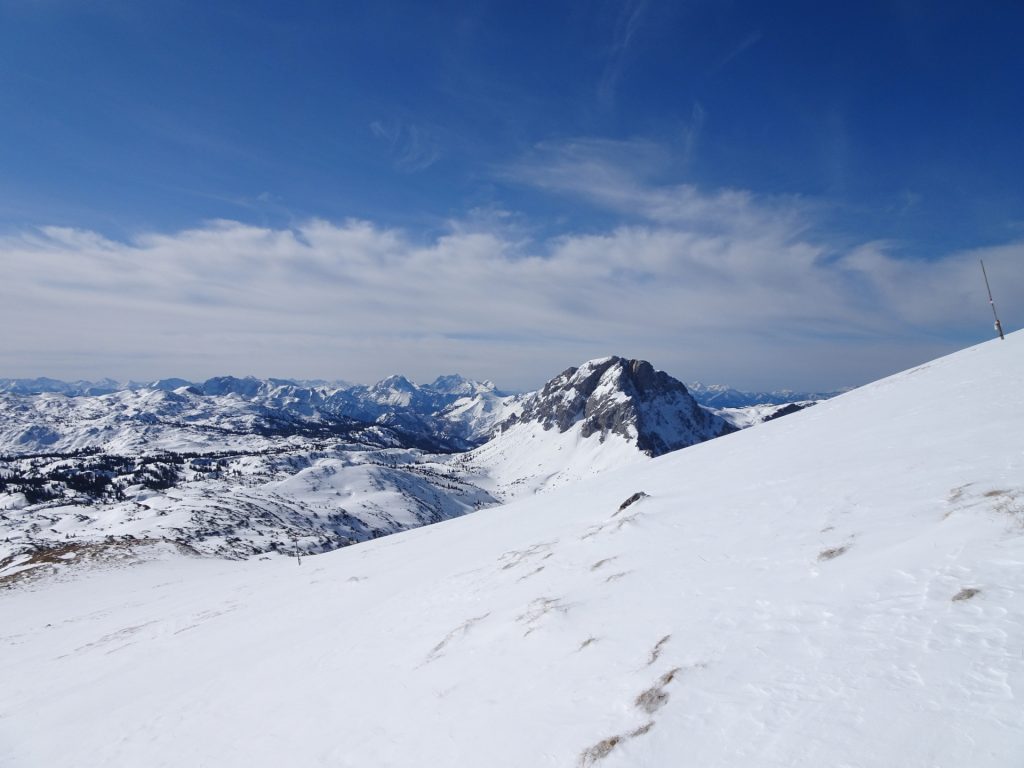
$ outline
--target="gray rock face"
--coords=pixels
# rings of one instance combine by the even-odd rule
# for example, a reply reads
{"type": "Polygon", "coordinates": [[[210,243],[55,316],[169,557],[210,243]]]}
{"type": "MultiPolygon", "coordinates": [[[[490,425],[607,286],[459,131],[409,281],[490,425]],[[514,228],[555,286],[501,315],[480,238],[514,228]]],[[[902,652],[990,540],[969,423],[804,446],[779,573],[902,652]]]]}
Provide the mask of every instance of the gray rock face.
{"type": "Polygon", "coordinates": [[[578,368],[570,368],[550,381],[537,393],[528,399],[521,413],[501,425],[502,430],[516,423],[535,422],[546,428],[564,432],[581,422],[581,436],[616,434],[635,442],[641,450],[653,457],[735,431],[728,423],[700,407],[682,383],[644,361],[610,357],[588,362],[578,368]]]}

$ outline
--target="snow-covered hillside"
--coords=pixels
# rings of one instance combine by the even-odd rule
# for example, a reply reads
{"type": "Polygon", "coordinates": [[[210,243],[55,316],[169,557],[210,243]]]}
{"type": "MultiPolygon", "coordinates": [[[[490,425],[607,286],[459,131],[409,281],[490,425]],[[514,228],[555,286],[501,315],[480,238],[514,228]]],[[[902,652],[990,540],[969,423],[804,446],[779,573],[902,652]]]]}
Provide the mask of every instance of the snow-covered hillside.
{"type": "Polygon", "coordinates": [[[735,429],[722,419],[699,406],[682,383],[643,361],[612,356],[589,361],[578,367],[569,368],[538,391],[520,397],[503,406],[509,415],[495,427],[494,437],[480,447],[451,462],[469,472],[473,481],[505,500],[553,488],[675,450],[728,434],[735,429]]]}
{"type": "Polygon", "coordinates": [[[812,406],[819,401],[798,401],[781,404],[765,404],[723,408],[708,408],[711,412],[737,429],[744,429],[791,414],[812,406]]]}
{"type": "Polygon", "coordinates": [[[511,417],[521,412],[522,402],[531,395],[507,395],[491,390],[476,393],[472,395],[461,397],[438,414],[440,420],[446,423],[448,434],[471,445],[485,443],[493,434],[498,426],[511,417]]]}
{"type": "Polygon", "coordinates": [[[1020,332],[878,382],[794,415],[573,485],[450,521],[304,560],[225,562],[164,553],[157,561],[126,564],[155,552],[117,551],[101,569],[65,571],[65,582],[36,582],[0,593],[0,764],[7,766],[490,766],[649,766],[933,768],[1019,766],[1024,751],[1024,337],[1020,332]]]}

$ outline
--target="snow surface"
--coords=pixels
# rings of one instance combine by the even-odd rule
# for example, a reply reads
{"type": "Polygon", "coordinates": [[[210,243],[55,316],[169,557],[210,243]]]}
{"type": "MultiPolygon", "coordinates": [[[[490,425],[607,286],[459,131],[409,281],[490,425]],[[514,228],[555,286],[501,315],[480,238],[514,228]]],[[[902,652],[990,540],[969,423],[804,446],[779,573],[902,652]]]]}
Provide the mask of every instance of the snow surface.
{"type": "Polygon", "coordinates": [[[104,567],[0,592],[0,765],[9,766],[628,766],[1020,766],[1024,747],[1024,335],[1018,333],[888,378],[791,416],[611,473],[461,518],[296,562],[280,559],[231,562],[164,554],[146,563],[104,567]],[[639,491],[648,494],[623,509],[619,505],[639,491]]]}
{"type": "Polygon", "coordinates": [[[342,443],[316,451],[312,446],[268,455],[243,455],[216,460],[223,469],[210,473],[186,470],[176,486],[158,491],[137,484],[124,490],[124,500],[100,504],[79,499],[59,500],[28,508],[24,494],[0,494],[0,581],[11,573],[11,556],[45,547],[98,543],[109,539],[172,540],[202,553],[236,558],[285,549],[316,553],[471,512],[498,501],[451,467],[415,450],[372,448],[342,443]]]}
{"type": "Polygon", "coordinates": [[[788,408],[795,406],[802,408],[810,407],[820,401],[809,400],[811,401],[797,401],[780,404],[759,404],[739,407],[717,408],[707,408],[707,409],[733,426],[739,429],[745,429],[775,418],[779,418],[778,414],[788,408]]]}
{"type": "Polygon", "coordinates": [[[626,466],[649,461],[649,457],[637,448],[635,441],[616,434],[582,436],[582,422],[578,422],[564,432],[545,428],[540,424],[534,421],[512,425],[476,450],[450,458],[448,462],[472,484],[485,490],[496,498],[507,501],[526,495],[542,492],[626,466]]]}

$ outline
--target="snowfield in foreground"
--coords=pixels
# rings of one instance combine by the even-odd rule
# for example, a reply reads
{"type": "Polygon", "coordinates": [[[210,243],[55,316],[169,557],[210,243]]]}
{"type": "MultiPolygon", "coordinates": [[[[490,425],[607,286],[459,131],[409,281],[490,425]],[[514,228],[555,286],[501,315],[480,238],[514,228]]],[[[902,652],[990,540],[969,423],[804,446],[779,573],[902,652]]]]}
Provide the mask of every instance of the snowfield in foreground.
{"type": "Polygon", "coordinates": [[[612,473],[469,516],[303,560],[228,562],[167,553],[146,563],[67,572],[64,582],[34,582],[0,594],[0,766],[510,766],[808,766],[1020,766],[1024,747],[1024,335],[1017,333],[869,385],[803,412],[612,473]]]}

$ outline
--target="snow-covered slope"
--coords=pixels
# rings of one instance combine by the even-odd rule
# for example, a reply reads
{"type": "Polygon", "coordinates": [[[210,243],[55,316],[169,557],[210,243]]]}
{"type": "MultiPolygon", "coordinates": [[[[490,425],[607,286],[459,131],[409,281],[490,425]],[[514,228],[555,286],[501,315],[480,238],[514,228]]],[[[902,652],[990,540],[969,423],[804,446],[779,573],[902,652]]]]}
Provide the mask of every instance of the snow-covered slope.
{"type": "Polygon", "coordinates": [[[73,459],[28,459],[29,464],[46,462],[46,476],[68,480],[65,467],[97,466],[118,472],[117,483],[133,483],[111,495],[109,485],[100,498],[86,496],[80,491],[97,489],[89,480],[102,472],[80,471],[69,495],[41,502],[19,493],[0,493],[0,579],[29,559],[52,563],[51,551],[111,542],[168,541],[199,553],[238,558],[277,552],[318,553],[457,516],[497,503],[489,493],[464,479],[457,471],[416,450],[375,448],[350,442],[319,449],[309,447],[264,453],[192,458],[170,455],[136,466],[132,458],[89,455],[73,459]]]}
{"type": "Polygon", "coordinates": [[[487,441],[492,435],[500,424],[521,411],[523,401],[531,395],[505,395],[491,390],[477,392],[471,395],[461,397],[439,413],[439,419],[447,424],[448,434],[461,439],[469,445],[477,445],[487,441]]]}
{"type": "Polygon", "coordinates": [[[744,429],[794,413],[814,405],[820,401],[797,401],[781,404],[765,404],[723,408],[707,408],[713,413],[738,429],[744,429]]]}
{"type": "Polygon", "coordinates": [[[609,357],[589,361],[577,368],[569,368],[538,391],[501,405],[511,414],[496,427],[493,439],[453,462],[469,471],[477,483],[504,499],[556,487],[704,441],[732,432],[733,426],[696,404],[683,384],[644,361],[609,357]]]}
{"type": "Polygon", "coordinates": [[[516,503],[309,559],[230,562],[180,557],[80,573],[76,580],[34,584],[0,593],[0,764],[7,766],[466,766],[631,766],[936,768],[1019,766],[1024,743],[1024,336],[1016,334],[897,375],[780,420],[516,503]]]}

